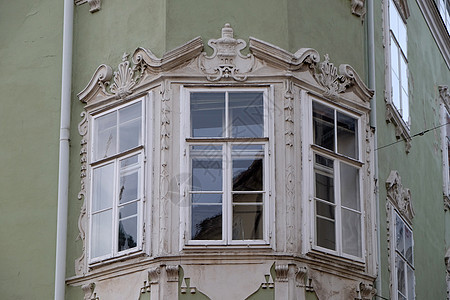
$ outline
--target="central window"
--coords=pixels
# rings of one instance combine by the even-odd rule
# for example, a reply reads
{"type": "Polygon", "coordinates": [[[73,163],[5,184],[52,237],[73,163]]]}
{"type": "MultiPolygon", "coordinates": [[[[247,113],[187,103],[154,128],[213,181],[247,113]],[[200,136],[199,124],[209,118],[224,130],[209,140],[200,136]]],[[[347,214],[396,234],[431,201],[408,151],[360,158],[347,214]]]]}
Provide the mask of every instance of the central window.
{"type": "Polygon", "coordinates": [[[313,142],[311,146],[313,165],[312,170],[314,225],[314,232],[315,248],[321,250],[343,256],[362,258],[362,228],[361,181],[361,170],[363,165],[360,159],[359,118],[318,101],[312,101],[312,126],[313,142]]]}
{"type": "Polygon", "coordinates": [[[186,168],[189,174],[185,191],[189,205],[187,229],[189,244],[219,244],[266,243],[268,239],[268,216],[269,158],[269,140],[267,98],[267,91],[263,89],[240,89],[218,90],[187,90],[189,120],[184,129],[185,135],[186,168]]]}

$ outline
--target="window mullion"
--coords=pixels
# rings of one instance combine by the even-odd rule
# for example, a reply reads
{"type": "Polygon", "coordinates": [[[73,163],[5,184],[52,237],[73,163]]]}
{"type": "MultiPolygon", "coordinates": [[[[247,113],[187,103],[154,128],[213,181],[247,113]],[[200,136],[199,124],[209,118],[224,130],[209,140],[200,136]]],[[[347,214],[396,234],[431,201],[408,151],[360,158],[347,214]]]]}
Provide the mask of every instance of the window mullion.
{"type": "Polygon", "coordinates": [[[336,201],[335,210],[336,219],[335,222],[335,228],[336,246],[336,250],[340,256],[342,253],[342,233],[341,210],[342,210],[341,203],[341,199],[340,194],[341,196],[340,181],[340,163],[338,160],[334,160],[334,172],[333,177],[334,175],[335,189],[334,187],[335,193],[335,203],[336,201]]]}
{"type": "Polygon", "coordinates": [[[232,231],[229,227],[231,226],[232,222],[232,195],[231,191],[232,187],[231,157],[231,143],[224,143],[223,146],[224,151],[223,155],[224,159],[223,164],[223,196],[222,209],[224,214],[223,221],[223,237],[227,245],[232,241],[232,231]]]}
{"type": "Polygon", "coordinates": [[[230,137],[230,129],[229,127],[231,126],[229,120],[229,94],[227,91],[225,94],[225,117],[224,124],[225,130],[224,134],[226,138],[230,137]]]}
{"type": "Polygon", "coordinates": [[[120,170],[118,166],[119,166],[118,159],[115,159],[114,162],[114,184],[113,191],[114,191],[113,195],[112,216],[113,229],[112,232],[112,252],[113,256],[117,254],[118,252],[117,244],[118,226],[118,192],[120,177],[120,170]]]}

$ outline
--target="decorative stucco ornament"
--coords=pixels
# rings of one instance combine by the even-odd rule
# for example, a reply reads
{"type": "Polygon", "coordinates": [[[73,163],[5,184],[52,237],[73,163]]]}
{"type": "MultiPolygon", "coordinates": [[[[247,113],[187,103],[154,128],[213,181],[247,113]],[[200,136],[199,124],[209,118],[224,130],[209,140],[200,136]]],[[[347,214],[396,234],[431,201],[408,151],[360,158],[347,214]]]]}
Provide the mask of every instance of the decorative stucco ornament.
{"type": "Polygon", "coordinates": [[[362,17],[365,15],[366,11],[364,5],[365,0],[351,0],[352,13],[357,16],[362,17]]]}
{"type": "Polygon", "coordinates": [[[199,61],[199,68],[207,75],[207,79],[211,81],[217,81],[224,78],[230,78],[239,81],[245,81],[247,77],[246,73],[250,72],[254,64],[254,57],[251,53],[245,56],[241,54],[241,50],[246,47],[246,42],[241,39],[235,39],[233,36],[233,30],[228,22],[222,29],[222,37],[218,39],[212,39],[208,41],[208,45],[214,50],[213,54],[209,56],[204,52],[199,61]]]}
{"type": "Polygon", "coordinates": [[[443,85],[439,85],[441,86],[438,86],[439,94],[447,110],[450,111],[450,92],[448,86],[443,85]]]}
{"type": "Polygon", "coordinates": [[[371,300],[375,295],[377,291],[372,284],[368,284],[366,283],[360,282],[356,288],[357,294],[356,300],[371,300]]]}
{"type": "Polygon", "coordinates": [[[446,275],[447,293],[447,300],[450,300],[450,248],[449,248],[446,253],[444,261],[445,261],[446,269],[446,275]]]}
{"type": "Polygon", "coordinates": [[[334,98],[340,93],[345,92],[346,89],[351,85],[351,81],[350,77],[343,74],[338,74],[338,68],[334,66],[334,64],[330,62],[328,54],[325,54],[325,60],[319,64],[319,69],[317,74],[315,74],[317,80],[325,89],[325,96],[329,97],[334,98]]]}
{"type": "Polygon", "coordinates": [[[115,94],[117,99],[122,99],[131,94],[132,93],[131,89],[136,85],[136,81],[134,78],[134,70],[130,66],[128,59],[128,54],[124,52],[122,59],[122,63],[120,63],[118,67],[118,71],[114,72],[114,79],[113,77],[114,82],[111,86],[110,90],[115,94]]]}
{"type": "Polygon", "coordinates": [[[411,224],[411,222],[415,214],[412,204],[411,195],[410,189],[404,188],[401,182],[401,178],[398,173],[398,171],[393,170],[386,181],[387,197],[395,206],[406,220],[411,224]]]}
{"type": "Polygon", "coordinates": [[[75,5],[81,5],[85,3],[89,3],[88,4],[90,8],[90,12],[93,13],[99,11],[101,7],[101,0],[75,0],[75,5]]]}

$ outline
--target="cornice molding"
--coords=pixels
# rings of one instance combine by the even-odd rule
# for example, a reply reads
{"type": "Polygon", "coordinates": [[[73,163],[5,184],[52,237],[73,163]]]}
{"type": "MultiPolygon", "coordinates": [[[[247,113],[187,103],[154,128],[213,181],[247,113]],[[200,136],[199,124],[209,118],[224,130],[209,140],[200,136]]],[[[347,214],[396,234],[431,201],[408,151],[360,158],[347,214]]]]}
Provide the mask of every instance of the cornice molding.
{"type": "Polygon", "coordinates": [[[407,23],[407,19],[409,18],[410,14],[410,12],[407,0],[393,0],[393,1],[397,8],[404,22],[407,23]]]}
{"type": "Polygon", "coordinates": [[[445,27],[437,7],[433,0],[416,0],[417,3],[424,17],[433,36],[444,59],[446,63],[448,68],[450,69],[450,36],[445,27]]]}
{"type": "Polygon", "coordinates": [[[99,11],[101,8],[101,0],[74,0],[75,5],[81,5],[85,3],[88,3],[90,8],[90,12],[93,13],[99,11]]]}

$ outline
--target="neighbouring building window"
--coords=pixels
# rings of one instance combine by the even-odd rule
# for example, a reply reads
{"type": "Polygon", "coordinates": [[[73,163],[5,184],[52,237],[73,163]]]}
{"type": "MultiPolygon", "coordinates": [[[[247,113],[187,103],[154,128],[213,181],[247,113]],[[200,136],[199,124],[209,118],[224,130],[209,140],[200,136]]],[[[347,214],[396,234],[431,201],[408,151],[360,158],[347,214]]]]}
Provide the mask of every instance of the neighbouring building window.
{"type": "Polygon", "coordinates": [[[90,166],[91,177],[90,205],[89,209],[90,225],[90,261],[94,262],[130,252],[140,248],[142,215],[144,149],[143,136],[143,101],[139,100],[107,111],[93,116],[92,158],[90,166]]]}
{"type": "Polygon", "coordinates": [[[407,46],[407,29],[406,24],[402,18],[398,9],[392,0],[389,0],[389,37],[390,59],[389,65],[390,75],[390,100],[398,112],[405,125],[409,127],[410,123],[409,96],[408,83],[408,69],[407,46]]]}
{"type": "Polygon", "coordinates": [[[215,244],[266,243],[268,239],[268,220],[269,162],[268,98],[266,89],[188,89],[185,94],[188,105],[186,122],[181,124],[185,129],[186,172],[190,175],[186,186],[189,206],[186,218],[189,244],[215,244]]]}
{"type": "Polygon", "coordinates": [[[447,32],[450,32],[450,1],[448,0],[438,0],[438,3],[437,1],[439,11],[444,24],[447,30],[447,32]]]}
{"type": "Polygon", "coordinates": [[[312,175],[314,203],[314,244],[317,249],[343,256],[362,258],[363,253],[362,244],[362,226],[363,218],[361,200],[361,169],[363,164],[360,160],[360,121],[358,116],[329,105],[322,101],[312,100],[312,158],[313,162],[312,175]]]}
{"type": "Polygon", "coordinates": [[[413,234],[412,230],[396,211],[393,215],[394,233],[395,237],[393,241],[394,245],[393,244],[395,255],[393,261],[393,274],[394,278],[393,287],[394,292],[393,293],[394,299],[399,300],[408,300],[415,299],[415,277],[414,272],[413,249],[413,234]]]}

